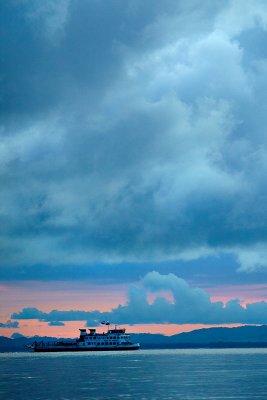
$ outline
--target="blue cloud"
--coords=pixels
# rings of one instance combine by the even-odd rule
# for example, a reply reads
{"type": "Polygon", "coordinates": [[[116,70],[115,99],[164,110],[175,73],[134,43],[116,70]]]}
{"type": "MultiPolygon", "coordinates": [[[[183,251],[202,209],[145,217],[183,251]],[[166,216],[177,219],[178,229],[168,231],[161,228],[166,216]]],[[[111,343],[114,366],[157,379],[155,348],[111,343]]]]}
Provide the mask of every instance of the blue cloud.
{"type": "Polygon", "coordinates": [[[207,292],[202,289],[190,287],[186,281],[173,274],[162,275],[157,272],[150,272],[142,280],[140,286],[131,285],[128,296],[128,300],[126,305],[120,305],[109,312],[71,310],[67,311],[53,310],[48,313],[44,313],[39,310],[26,308],[19,312],[12,315],[11,317],[17,319],[39,319],[50,322],[55,321],[74,321],[79,320],[87,321],[87,326],[94,326],[100,324],[102,320],[108,320],[118,324],[168,323],[179,324],[213,324],[240,323],[263,324],[267,323],[267,302],[256,302],[243,307],[238,299],[233,299],[224,304],[221,302],[212,302],[207,292]],[[159,294],[162,290],[170,293],[174,301],[167,300],[159,294]],[[152,292],[156,294],[155,300],[151,303],[147,299],[148,293],[152,292]]]}
{"type": "Polygon", "coordinates": [[[9,320],[5,322],[0,322],[0,328],[19,328],[19,322],[17,321],[13,321],[9,320]]]}
{"type": "Polygon", "coordinates": [[[48,324],[48,326],[65,326],[65,324],[61,321],[50,321],[48,324]]]}
{"type": "Polygon", "coordinates": [[[127,263],[123,263],[105,264],[101,263],[81,265],[55,265],[51,266],[43,265],[19,266],[0,268],[0,279],[6,281],[39,281],[43,280],[48,281],[60,281],[58,280],[70,281],[89,280],[98,286],[101,285],[108,285],[114,283],[129,283],[139,280],[139,278],[154,269],[163,274],[179,271],[179,276],[187,281],[189,278],[192,284],[203,287],[207,287],[211,285],[225,285],[229,284],[234,285],[263,284],[267,282],[267,271],[251,271],[250,274],[243,274],[238,272],[239,265],[236,259],[233,255],[229,255],[217,254],[216,256],[204,257],[194,260],[179,260],[171,262],[127,263]]]}

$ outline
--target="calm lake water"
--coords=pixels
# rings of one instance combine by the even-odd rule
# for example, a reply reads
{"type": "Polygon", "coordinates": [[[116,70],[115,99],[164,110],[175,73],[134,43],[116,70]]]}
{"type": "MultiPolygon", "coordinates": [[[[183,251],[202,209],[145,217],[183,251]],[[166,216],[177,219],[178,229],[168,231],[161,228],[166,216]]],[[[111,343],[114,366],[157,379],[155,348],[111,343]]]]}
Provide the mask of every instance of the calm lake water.
{"type": "Polygon", "coordinates": [[[220,349],[180,350],[142,350],[134,352],[94,353],[0,353],[0,399],[5,400],[19,399],[28,400],[45,400],[52,399],[63,400],[142,399],[159,399],[163,400],[178,399],[189,400],[216,399],[267,399],[267,349],[220,349]]]}

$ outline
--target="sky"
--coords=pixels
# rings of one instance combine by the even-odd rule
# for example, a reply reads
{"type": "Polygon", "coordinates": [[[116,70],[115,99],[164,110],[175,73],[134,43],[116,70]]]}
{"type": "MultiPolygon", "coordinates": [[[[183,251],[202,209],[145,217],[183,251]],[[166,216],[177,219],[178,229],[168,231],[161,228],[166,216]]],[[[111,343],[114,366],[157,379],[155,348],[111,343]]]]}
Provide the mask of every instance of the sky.
{"type": "Polygon", "coordinates": [[[265,0],[145,0],[3,0],[0,5],[0,83],[1,87],[0,106],[0,335],[9,336],[14,334],[74,337],[80,327],[99,326],[102,319],[126,327],[133,332],[159,332],[167,335],[203,327],[267,323],[267,139],[266,125],[267,105],[267,4],[265,0]]]}

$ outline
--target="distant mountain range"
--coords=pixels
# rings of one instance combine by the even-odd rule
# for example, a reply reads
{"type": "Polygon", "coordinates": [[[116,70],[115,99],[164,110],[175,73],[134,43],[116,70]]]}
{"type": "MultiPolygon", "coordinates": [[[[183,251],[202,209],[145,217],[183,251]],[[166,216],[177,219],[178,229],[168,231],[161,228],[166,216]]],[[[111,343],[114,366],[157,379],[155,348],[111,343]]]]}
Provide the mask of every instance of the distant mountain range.
{"type": "MultiPolygon", "coordinates": [[[[145,334],[143,333],[131,335],[133,340],[140,343],[142,349],[157,348],[197,348],[202,347],[215,348],[238,347],[267,347],[267,325],[262,325],[260,326],[245,326],[233,328],[209,328],[196,330],[171,336],[167,336],[159,334],[145,334]]],[[[30,338],[19,334],[14,334],[12,338],[8,338],[4,336],[0,336],[0,352],[21,351],[25,351],[26,350],[25,346],[36,340],[52,341],[59,340],[59,338],[53,337],[45,337],[35,336],[30,338]]],[[[65,340],[72,340],[70,339],[62,339],[65,340]]]]}
{"type": "Polygon", "coordinates": [[[246,326],[231,328],[222,327],[218,328],[208,328],[200,329],[189,332],[177,334],[172,336],[168,336],[156,334],[133,334],[134,339],[142,344],[142,348],[163,347],[169,347],[173,348],[178,347],[190,347],[188,348],[197,347],[249,347],[253,346],[262,347],[267,347],[267,325],[263,325],[259,326],[246,326]]]}

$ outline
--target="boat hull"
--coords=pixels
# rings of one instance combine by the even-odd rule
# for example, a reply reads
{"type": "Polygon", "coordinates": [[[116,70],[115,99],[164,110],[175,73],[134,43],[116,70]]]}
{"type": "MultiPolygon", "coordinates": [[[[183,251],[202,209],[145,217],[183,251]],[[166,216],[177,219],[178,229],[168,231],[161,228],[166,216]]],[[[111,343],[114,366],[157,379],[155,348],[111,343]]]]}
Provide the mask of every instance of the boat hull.
{"type": "Polygon", "coordinates": [[[34,348],[33,351],[36,352],[85,352],[106,351],[128,351],[141,349],[139,345],[134,345],[132,346],[125,346],[109,348],[98,348],[100,347],[91,348],[71,347],[73,348],[67,347],[52,347],[34,348]]]}

